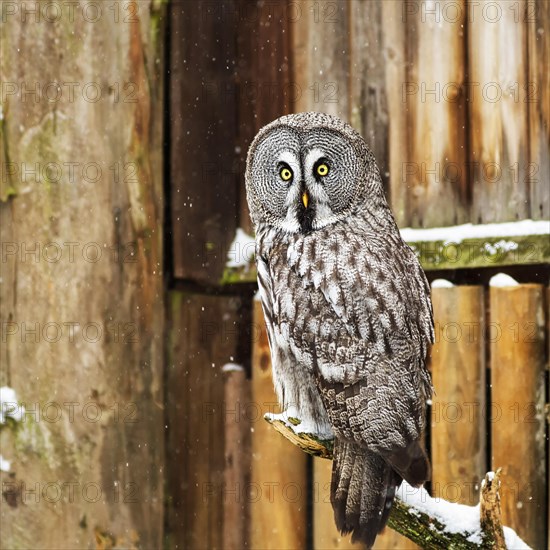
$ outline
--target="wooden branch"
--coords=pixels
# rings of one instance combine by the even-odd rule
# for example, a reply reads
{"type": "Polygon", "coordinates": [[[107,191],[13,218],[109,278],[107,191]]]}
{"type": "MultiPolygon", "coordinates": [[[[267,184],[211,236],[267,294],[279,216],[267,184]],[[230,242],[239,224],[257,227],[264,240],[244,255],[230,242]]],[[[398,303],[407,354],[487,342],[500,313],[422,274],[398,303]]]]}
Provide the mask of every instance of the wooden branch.
{"type": "MultiPolygon", "coordinates": [[[[439,550],[443,548],[452,548],[458,550],[487,549],[506,550],[505,536],[500,517],[500,468],[496,473],[492,472],[487,473],[481,485],[480,504],[476,506],[468,506],[430,497],[424,489],[416,489],[404,482],[398,491],[388,521],[388,526],[427,550],[439,550]]],[[[277,431],[305,452],[315,457],[332,459],[333,447],[332,440],[323,440],[312,434],[299,431],[299,421],[285,418],[281,415],[268,414],[264,418],[277,431]]],[[[514,543],[514,549],[530,550],[528,546],[516,536],[514,543]]]]}

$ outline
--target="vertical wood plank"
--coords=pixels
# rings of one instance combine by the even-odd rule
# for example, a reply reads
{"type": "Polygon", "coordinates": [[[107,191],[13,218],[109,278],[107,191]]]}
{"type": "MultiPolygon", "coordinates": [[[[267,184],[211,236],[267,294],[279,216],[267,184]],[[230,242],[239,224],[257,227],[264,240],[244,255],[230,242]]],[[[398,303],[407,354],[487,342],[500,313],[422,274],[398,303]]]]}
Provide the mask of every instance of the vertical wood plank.
{"type": "Polygon", "coordinates": [[[532,219],[550,219],[550,163],[550,72],[548,68],[550,64],[550,1],[529,1],[526,6],[525,18],[528,26],[529,73],[528,77],[529,143],[530,152],[529,157],[530,162],[527,171],[528,184],[530,189],[530,215],[532,219]]]}
{"type": "Polygon", "coordinates": [[[253,549],[302,549],[306,547],[307,514],[307,455],[276,432],[263,418],[264,413],[279,411],[272,381],[270,353],[263,315],[260,302],[255,300],[253,322],[255,338],[253,342],[252,397],[253,403],[258,412],[253,425],[252,442],[252,465],[250,495],[251,525],[250,544],[253,549]]]}
{"type": "Polygon", "coordinates": [[[220,280],[226,261],[228,246],[235,234],[237,215],[237,179],[234,169],[234,151],[236,136],[236,98],[233,92],[233,78],[232,65],[235,59],[234,28],[235,10],[230,0],[215,2],[201,0],[197,2],[171,2],[169,6],[171,15],[170,94],[171,121],[170,126],[171,213],[173,268],[175,277],[213,284],[220,280]]]}
{"type": "Polygon", "coordinates": [[[406,74],[406,32],[405,21],[403,16],[404,2],[400,1],[381,2],[385,41],[384,54],[387,97],[387,108],[391,116],[388,122],[388,155],[389,177],[389,196],[393,213],[399,226],[405,226],[410,225],[408,219],[408,202],[409,196],[403,176],[404,172],[408,139],[407,113],[403,96],[403,86],[407,79],[406,74]]]}
{"type": "Polygon", "coordinates": [[[237,348],[234,328],[241,305],[237,298],[202,295],[189,295],[179,292],[170,292],[170,325],[169,358],[167,377],[168,398],[167,405],[168,443],[167,470],[168,484],[167,529],[172,547],[223,549],[224,483],[224,383],[221,368],[225,363],[234,360],[237,348]]]}
{"type": "Polygon", "coordinates": [[[351,0],[350,5],[350,122],[360,132],[375,155],[385,188],[388,188],[389,169],[388,136],[389,117],[387,107],[385,59],[386,38],[383,20],[383,2],[363,2],[359,0],[351,0]]]}
{"type": "Polygon", "coordinates": [[[529,160],[528,140],[527,63],[527,27],[525,21],[526,0],[519,0],[513,3],[499,0],[488,6],[481,5],[473,14],[469,28],[470,107],[471,119],[470,132],[471,154],[470,162],[473,191],[473,200],[470,221],[474,223],[499,222],[527,218],[529,214],[528,164],[529,160]]]}
{"type": "Polygon", "coordinates": [[[292,27],[294,61],[293,66],[293,80],[299,93],[294,104],[294,111],[320,111],[336,115],[350,122],[349,96],[349,73],[350,51],[349,41],[350,25],[350,4],[346,2],[325,1],[311,2],[307,0],[292,3],[299,8],[292,27]]]}
{"type": "Polygon", "coordinates": [[[223,535],[223,550],[241,550],[247,546],[247,539],[249,520],[247,501],[244,492],[249,479],[250,457],[250,425],[246,412],[250,397],[250,383],[242,366],[239,370],[231,370],[224,373],[224,399],[225,451],[224,485],[225,491],[223,502],[224,508],[223,535]]]}
{"type": "Polygon", "coordinates": [[[464,28],[466,17],[465,0],[455,1],[405,3],[403,14],[404,23],[407,30],[408,67],[407,80],[401,87],[404,102],[409,114],[408,129],[410,137],[401,191],[409,193],[409,223],[413,226],[427,227],[451,225],[467,221],[467,205],[468,183],[466,171],[466,101],[463,87],[465,80],[465,41],[464,28]]]}
{"type": "Polygon", "coordinates": [[[486,438],[485,419],[486,415],[485,382],[485,340],[483,330],[485,319],[483,286],[459,286],[451,288],[432,288],[436,340],[431,355],[432,382],[435,389],[431,411],[432,495],[453,502],[474,505],[479,501],[479,483],[486,471],[486,438]]]}
{"type": "Polygon", "coordinates": [[[503,523],[515,529],[522,539],[533,548],[544,548],[547,528],[543,519],[547,517],[546,489],[545,424],[545,349],[543,295],[543,286],[534,284],[490,289],[491,369],[491,392],[492,468],[503,467],[502,506],[503,523]]]}
{"type": "Polygon", "coordinates": [[[238,0],[235,7],[238,11],[236,40],[237,44],[237,67],[235,75],[235,87],[238,98],[237,107],[237,148],[236,152],[237,164],[236,171],[239,176],[239,226],[249,233],[253,233],[247,205],[244,177],[247,150],[252,140],[259,129],[273,120],[290,112],[292,99],[296,93],[294,84],[291,80],[291,40],[292,20],[299,15],[294,5],[284,0],[276,2],[265,2],[245,0],[238,0]]]}

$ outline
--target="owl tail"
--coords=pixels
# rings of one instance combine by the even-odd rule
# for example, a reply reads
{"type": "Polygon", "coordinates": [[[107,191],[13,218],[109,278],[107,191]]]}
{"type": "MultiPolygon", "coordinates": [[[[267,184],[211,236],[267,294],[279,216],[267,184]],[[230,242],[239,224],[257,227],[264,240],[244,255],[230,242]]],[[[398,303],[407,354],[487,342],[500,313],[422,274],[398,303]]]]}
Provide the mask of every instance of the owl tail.
{"type": "Polygon", "coordinates": [[[387,521],[395,494],[402,480],[401,476],[379,455],[370,451],[366,448],[337,438],[335,440],[331,487],[331,500],[334,511],[336,527],[344,534],[352,533],[352,542],[361,541],[370,549],[374,543],[376,537],[384,527],[387,521]]]}

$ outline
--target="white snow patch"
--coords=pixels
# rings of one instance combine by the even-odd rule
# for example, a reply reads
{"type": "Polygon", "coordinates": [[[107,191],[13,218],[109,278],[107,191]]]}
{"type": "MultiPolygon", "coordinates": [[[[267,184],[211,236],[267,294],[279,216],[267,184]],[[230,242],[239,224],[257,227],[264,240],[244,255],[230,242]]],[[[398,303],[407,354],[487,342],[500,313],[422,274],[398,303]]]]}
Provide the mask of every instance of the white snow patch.
{"type": "Polygon", "coordinates": [[[2,455],[0,455],[0,471],[9,472],[11,467],[11,462],[7,460],[4,459],[2,455]]]}
{"type": "Polygon", "coordinates": [[[251,263],[254,257],[255,251],[255,238],[249,235],[241,228],[237,228],[235,236],[229,248],[226,265],[227,267],[232,268],[245,267],[251,263]]]}
{"type": "Polygon", "coordinates": [[[231,363],[226,363],[222,368],[223,373],[224,372],[237,372],[244,371],[244,367],[238,364],[229,362],[231,363]]]}
{"type": "Polygon", "coordinates": [[[445,279],[435,279],[431,284],[432,289],[433,288],[451,288],[455,286],[453,283],[445,279]]]}
{"type": "Polygon", "coordinates": [[[7,386],[0,387],[0,424],[4,424],[6,422],[6,418],[10,417],[17,421],[21,421],[25,411],[24,407],[18,404],[17,396],[15,390],[7,386]]]}
{"type": "Polygon", "coordinates": [[[489,243],[484,243],[484,248],[486,252],[491,255],[495,255],[505,253],[514,250],[518,249],[519,245],[513,241],[509,241],[501,240],[493,244],[489,243]]]}
{"type": "Polygon", "coordinates": [[[504,273],[499,273],[491,278],[489,282],[489,286],[494,287],[511,287],[518,286],[518,282],[510,276],[504,273]]]}
{"type": "MultiPolygon", "coordinates": [[[[8,417],[13,419],[16,421],[21,421],[25,412],[24,407],[18,403],[17,395],[14,389],[7,386],[2,386],[0,389],[0,424],[5,424],[8,417]]],[[[11,467],[11,462],[7,460],[0,454],[0,471],[9,472],[11,467]]]]}
{"type": "Polygon", "coordinates": [[[512,528],[504,526],[503,528],[506,546],[508,550],[532,550],[517,534],[512,528]]]}
{"type": "Polygon", "coordinates": [[[446,531],[450,533],[461,533],[467,536],[473,542],[481,543],[481,529],[479,517],[479,505],[475,506],[469,506],[456,503],[451,503],[442,499],[431,497],[424,488],[414,488],[404,481],[399,489],[397,493],[399,499],[408,505],[413,507],[419,512],[426,514],[440,523],[446,526],[446,531]]]}
{"type": "MultiPolygon", "coordinates": [[[[454,243],[459,243],[467,239],[477,239],[503,237],[509,237],[529,235],[541,235],[550,234],[550,220],[535,221],[531,220],[523,220],[516,222],[498,223],[474,225],[475,224],[467,224],[455,226],[424,229],[404,228],[400,230],[402,238],[407,242],[416,242],[439,241],[454,243]]],[[[498,241],[501,243],[508,243],[502,246],[513,246],[518,244],[508,241],[498,241]]],[[[509,248],[510,251],[516,248],[509,248]]]]}

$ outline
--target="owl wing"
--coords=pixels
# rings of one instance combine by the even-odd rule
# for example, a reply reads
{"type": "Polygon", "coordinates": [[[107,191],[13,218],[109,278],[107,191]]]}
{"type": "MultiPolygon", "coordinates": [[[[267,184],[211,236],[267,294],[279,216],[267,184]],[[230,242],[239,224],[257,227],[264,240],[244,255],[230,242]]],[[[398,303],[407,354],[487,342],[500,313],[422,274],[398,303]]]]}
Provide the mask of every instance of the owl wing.
{"type": "MultiPolygon", "coordinates": [[[[425,363],[428,348],[433,339],[433,322],[428,283],[415,255],[402,240],[394,224],[385,232],[343,223],[294,240],[287,249],[288,264],[302,287],[311,294],[321,297],[324,307],[318,307],[319,323],[300,322],[300,318],[286,317],[294,345],[308,351],[320,393],[335,431],[348,440],[362,444],[381,454],[400,472],[411,466],[399,462],[410,458],[411,446],[417,447],[423,429],[425,403],[432,390],[425,363]]],[[[414,482],[414,476],[403,476],[414,482]]]]}

